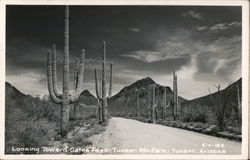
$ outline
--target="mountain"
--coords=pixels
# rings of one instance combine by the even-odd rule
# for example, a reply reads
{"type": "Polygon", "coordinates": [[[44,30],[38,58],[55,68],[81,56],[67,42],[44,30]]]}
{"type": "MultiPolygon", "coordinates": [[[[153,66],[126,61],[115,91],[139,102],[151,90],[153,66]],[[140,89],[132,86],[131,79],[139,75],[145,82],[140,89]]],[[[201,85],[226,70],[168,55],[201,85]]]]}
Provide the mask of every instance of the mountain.
{"type": "Polygon", "coordinates": [[[91,94],[88,90],[84,90],[80,95],[78,100],[80,104],[84,104],[88,106],[97,106],[97,101],[96,97],[91,94]]]}
{"type": "Polygon", "coordinates": [[[59,116],[59,114],[57,115],[51,114],[55,111],[60,109],[59,107],[47,101],[42,101],[37,97],[38,98],[34,98],[28,95],[26,95],[22,93],[9,83],[7,81],[5,84],[5,111],[6,119],[13,118],[9,116],[16,112],[21,112],[27,116],[28,117],[33,117],[35,114],[38,119],[42,117],[48,117],[48,119],[54,121],[58,120],[59,116]]]}
{"type": "MultiPolygon", "coordinates": [[[[164,87],[160,85],[155,83],[149,76],[145,78],[137,81],[130,85],[125,87],[118,93],[110,98],[108,102],[109,106],[109,113],[114,116],[126,116],[130,115],[134,116],[136,113],[136,89],[138,90],[139,104],[139,111],[141,116],[148,116],[149,112],[149,109],[151,101],[152,89],[152,85],[155,85],[156,90],[155,93],[155,98],[157,106],[156,108],[159,118],[162,114],[162,100],[164,89],[164,87]]],[[[173,92],[172,91],[169,87],[166,87],[167,99],[167,103],[171,100],[173,92]]],[[[179,98],[180,103],[182,103],[186,101],[184,98],[180,97],[179,98]]],[[[170,115],[170,110],[169,113],[170,115]]]]}
{"type": "MultiPolygon", "coordinates": [[[[13,86],[10,83],[6,82],[5,85],[6,96],[5,97],[5,105],[6,119],[11,119],[14,112],[21,112],[27,116],[27,117],[31,117],[35,116],[36,118],[37,119],[46,117],[50,121],[59,121],[60,117],[60,105],[55,104],[50,100],[51,99],[42,101],[41,99],[37,97],[35,98],[29,95],[24,94],[18,90],[13,86]]],[[[78,102],[78,105],[80,110],[84,110],[85,108],[81,106],[85,106],[87,107],[92,106],[96,106],[97,105],[97,101],[95,97],[87,90],[84,90],[80,95],[78,102]]]]}
{"type": "Polygon", "coordinates": [[[242,94],[241,96],[242,88],[242,78],[240,78],[240,79],[230,85],[224,89],[219,93],[216,92],[209,95],[204,96],[187,101],[181,104],[181,112],[182,118],[186,121],[197,121],[210,122],[215,123],[216,119],[216,110],[219,108],[213,108],[215,107],[212,102],[212,98],[219,97],[218,94],[221,94],[220,99],[221,103],[227,103],[227,107],[225,111],[229,122],[230,121],[234,124],[236,120],[238,115],[237,115],[239,111],[237,107],[238,107],[238,94],[237,87],[239,90],[239,96],[241,100],[242,94]]]}
{"type": "MultiPolygon", "coordinates": [[[[240,96],[241,98],[242,82],[242,78],[240,78],[240,79],[231,84],[224,89],[220,91],[222,91],[222,93],[229,92],[230,92],[230,97],[232,97],[228,100],[232,103],[235,103],[237,95],[236,96],[237,92],[237,83],[239,86],[239,90],[240,96]]],[[[182,104],[184,106],[189,105],[193,104],[191,105],[197,104],[206,105],[210,105],[211,103],[211,99],[209,94],[208,95],[200,97],[187,101],[182,104]]],[[[218,94],[218,93],[214,92],[216,93],[212,93],[212,96],[214,96],[218,94]]],[[[209,93],[209,91],[207,92],[209,93]]]]}

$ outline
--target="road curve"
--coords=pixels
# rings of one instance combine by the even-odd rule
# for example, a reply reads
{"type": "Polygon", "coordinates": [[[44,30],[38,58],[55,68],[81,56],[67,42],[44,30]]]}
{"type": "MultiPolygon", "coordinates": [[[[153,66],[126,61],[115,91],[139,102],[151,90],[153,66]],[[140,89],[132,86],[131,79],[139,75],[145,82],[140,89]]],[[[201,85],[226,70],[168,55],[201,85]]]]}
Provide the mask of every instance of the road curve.
{"type": "Polygon", "coordinates": [[[102,154],[195,154],[224,155],[241,154],[241,143],[232,141],[226,139],[210,136],[194,132],[176,128],[154,124],[145,123],[135,120],[128,119],[115,117],[112,117],[106,129],[106,131],[98,135],[92,136],[91,139],[93,143],[93,147],[107,150],[102,154]]]}

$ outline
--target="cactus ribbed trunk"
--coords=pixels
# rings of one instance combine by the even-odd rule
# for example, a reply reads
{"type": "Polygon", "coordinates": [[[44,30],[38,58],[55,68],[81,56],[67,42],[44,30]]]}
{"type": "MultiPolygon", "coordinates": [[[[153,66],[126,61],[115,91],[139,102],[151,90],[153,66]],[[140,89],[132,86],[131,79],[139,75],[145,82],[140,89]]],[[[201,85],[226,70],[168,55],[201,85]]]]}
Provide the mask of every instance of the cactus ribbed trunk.
{"type": "Polygon", "coordinates": [[[65,38],[63,62],[63,86],[62,103],[62,136],[65,136],[67,132],[68,128],[69,112],[69,75],[69,8],[70,7],[66,6],[65,11],[65,30],[64,34],[65,38]]]}
{"type": "Polygon", "coordinates": [[[84,66],[84,62],[85,52],[83,49],[81,56],[80,63],[79,65],[76,59],[76,65],[74,73],[74,91],[70,97],[69,92],[69,6],[65,6],[65,22],[64,43],[63,66],[63,87],[62,94],[59,93],[57,89],[56,64],[56,47],[57,46],[53,45],[53,50],[52,55],[50,51],[48,52],[47,65],[47,74],[48,88],[50,96],[53,102],[57,104],[61,104],[61,135],[62,137],[66,136],[68,129],[69,114],[70,104],[72,104],[76,102],[79,97],[82,90],[82,85],[84,66]]]}
{"type": "Polygon", "coordinates": [[[166,116],[166,109],[167,105],[166,107],[167,103],[166,100],[167,102],[166,95],[166,86],[164,86],[163,100],[162,114],[162,119],[165,120],[166,116]]]}
{"type": "Polygon", "coordinates": [[[103,114],[103,122],[105,123],[107,119],[108,109],[107,103],[106,90],[106,43],[104,40],[103,44],[103,48],[102,52],[103,50],[102,57],[102,100],[103,112],[102,116],[103,114]]]}
{"type": "MultiPolygon", "coordinates": [[[[65,37],[64,44],[65,42],[64,47],[63,64],[63,96],[62,94],[63,101],[66,101],[69,97],[69,8],[70,7],[66,6],[65,11],[65,30],[64,35],[65,37]]],[[[66,102],[65,104],[67,104],[66,102]]]]}
{"type": "Polygon", "coordinates": [[[156,118],[155,115],[156,117],[155,112],[155,106],[156,108],[155,99],[155,85],[153,85],[152,88],[152,102],[151,106],[152,104],[151,108],[152,106],[151,117],[152,123],[155,123],[156,118]]]}
{"type": "Polygon", "coordinates": [[[175,104],[176,100],[176,93],[175,95],[176,91],[175,86],[176,88],[175,83],[175,71],[173,71],[173,117],[175,121],[176,119],[176,102],[175,104]]]}
{"type": "Polygon", "coordinates": [[[175,78],[176,88],[176,117],[178,120],[179,116],[179,103],[178,92],[177,79],[177,74],[175,78]]]}
{"type": "Polygon", "coordinates": [[[239,82],[236,83],[237,91],[237,99],[238,107],[237,105],[238,111],[238,115],[237,120],[238,118],[238,123],[241,123],[242,109],[241,104],[240,93],[240,89],[239,82]]]}
{"type": "Polygon", "coordinates": [[[179,106],[178,97],[177,82],[177,76],[175,75],[175,71],[173,71],[173,114],[174,120],[178,119],[179,106]]]}
{"type": "Polygon", "coordinates": [[[113,68],[112,70],[113,66],[112,68],[112,63],[110,63],[110,79],[109,90],[109,94],[108,98],[110,98],[112,95],[112,81],[113,75],[112,77],[112,72],[113,68]]]}
{"type": "Polygon", "coordinates": [[[139,115],[139,95],[137,94],[139,94],[137,89],[135,90],[136,94],[136,116],[138,119],[139,115]]]}
{"type": "Polygon", "coordinates": [[[98,91],[98,76],[96,68],[94,71],[95,71],[95,88],[97,97],[98,109],[98,115],[99,123],[101,123],[103,121],[102,116],[102,107],[101,100],[100,95],[101,97],[100,92],[100,88],[98,91]]]}

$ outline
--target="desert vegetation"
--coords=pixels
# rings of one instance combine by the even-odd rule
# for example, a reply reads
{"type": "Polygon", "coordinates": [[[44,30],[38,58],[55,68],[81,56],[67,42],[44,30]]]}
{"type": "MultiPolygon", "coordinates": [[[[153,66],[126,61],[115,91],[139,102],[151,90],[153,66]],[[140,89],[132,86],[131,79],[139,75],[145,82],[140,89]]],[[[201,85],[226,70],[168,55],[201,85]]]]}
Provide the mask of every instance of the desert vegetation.
{"type": "MultiPolygon", "coordinates": [[[[110,106],[111,114],[115,116],[139,120],[148,123],[156,123],[169,126],[181,128],[211,135],[229,138],[237,140],[241,140],[241,123],[239,119],[241,110],[239,101],[241,97],[240,93],[241,79],[222,90],[216,92],[193,100],[186,100],[179,96],[176,98],[176,89],[172,91],[170,88],[156,84],[151,78],[146,78],[136,82],[131,85],[126,87],[122,90],[110,100],[110,106]],[[127,108],[119,108],[117,104],[121,104],[127,108]],[[134,93],[132,98],[129,93],[134,93]],[[176,107],[176,99],[178,103],[178,107],[176,107]],[[139,107],[139,115],[137,112],[139,107]]],[[[178,83],[173,81],[173,86],[178,83]]],[[[176,77],[175,73],[173,77],[176,77]]],[[[177,78],[173,78],[174,81],[177,78]]]]}
{"type": "Polygon", "coordinates": [[[75,110],[72,105],[69,112],[68,133],[66,137],[62,139],[60,130],[61,124],[61,106],[57,104],[54,104],[51,100],[43,101],[38,98],[34,98],[28,95],[22,93],[8,83],[6,83],[6,99],[5,142],[5,154],[44,154],[41,151],[41,147],[56,147],[60,148],[66,144],[69,146],[79,146],[83,147],[91,144],[91,141],[87,138],[93,135],[105,131],[105,125],[100,125],[97,119],[97,107],[96,109],[97,102],[95,98],[89,92],[85,91],[80,95],[78,104],[75,104],[75,110]],[[30,148],[40,148],[39,153],[36,150],[32,151],[17,151],[12,149],[17,147],[30,148]]]}

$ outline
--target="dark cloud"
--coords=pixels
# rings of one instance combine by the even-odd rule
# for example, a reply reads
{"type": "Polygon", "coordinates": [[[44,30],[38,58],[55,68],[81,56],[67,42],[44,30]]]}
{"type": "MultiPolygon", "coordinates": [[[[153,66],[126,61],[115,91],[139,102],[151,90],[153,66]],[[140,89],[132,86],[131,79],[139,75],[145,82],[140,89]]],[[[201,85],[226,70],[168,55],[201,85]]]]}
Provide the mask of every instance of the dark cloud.
{"type": "MultiPolygon", "coordinates": [[[[74,58],[79,56],[83,47],[86,51],[86,56],[84,76],[85,87],[88,87],[93,93],[94,83],[94,68],[100,69],[101,65],[101,52],[103,39],[107,42],[107,55],[108,61],[114,63],[114,86],[116,91],[140,78],[147,76],[151,76],[159,80],[164,76],[171,76],[172,70],[176,70],[181,73],[185,69],[191,66],[189,70],[194,81],[204,82],[210,80],[206,77],[212,77],[215,79],[222,79],[226,81],[233,78],[229,76],[239,70],[241,55],[241,7],[231,6],[222,6],[218,7],[214,6],[70,6],[70,70],[73,71],[74,58]]],[[[58,78],[59,84],[61,84],[62,72],[62,61],[64,37],[64,6],[41,6],[9,5],[6,9],[6,70],[7,78],[19,85],[18,78],[22,79],[22,83],[28,82],[34,85],[39,82],[40,88],[46,88],[46,62],[47,50],[51,48],[52,44],[57,44],[57,58],[58,78]],[[30,75],[29,79],[25,78],[30,75]]],[[[73,72],[71,72],[70,77],[73,81],[73,72]]]]}

